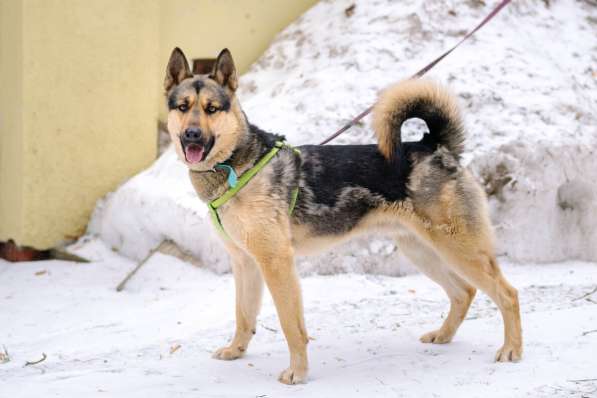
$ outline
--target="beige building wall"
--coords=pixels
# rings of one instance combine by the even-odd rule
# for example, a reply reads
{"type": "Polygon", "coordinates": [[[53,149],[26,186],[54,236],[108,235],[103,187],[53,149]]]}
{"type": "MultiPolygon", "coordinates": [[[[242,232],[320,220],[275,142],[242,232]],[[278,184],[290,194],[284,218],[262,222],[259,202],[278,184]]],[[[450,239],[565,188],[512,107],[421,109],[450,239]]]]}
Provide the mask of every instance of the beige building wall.
{"type": "Polygon", "coordinates": [[[3,88],[1,115],[2,154],[0,240],[15,239],[16,243],[44,249],[80,235],[84,232],[88,218],[98,198],[113,189],[125,179],[150,164],[156,153],[155,120],[159,92],[155,83],[158,67],[159,42],[158,29],[159,22],[158,1],[118,0],[85,1],[73,0],[2,0],[2,66],[16,73],[1,73],[0,87],[10,86],[7,94],[3,88]],[[12,93],[20,100],[13,104],[12,93]]]}
{"type": "MultiPolygon", "coordinates": [[[[228,48],[232,54],[239,72],[244,73],[249,67],[267,48],[274,36],[297,18],[318,0],[174,0],[161,2],[160,62],[159,82],[163,81],[163,75],[172,49],[178,45],[189,59],[195,58],[215,58],[223,48],[228,48]]],[[[161,119],[165,118],[166,108],[162,97],[159,102],[161,119]]]]}
{"type": "Polygon", "coordinates": [[[23,173],[22,151],[23,146],[22,131],[23,114],[22,109],[22,40],[21,36],[22,26],[22,12],[20,0],[0,0],[0,241],[9,237],[19,241],[23,241],[23,192],[21,180],[23,173]]]}
{"type": "Polygon", "coordinates": [[[0,0],[0,241],[14,239],[17,244],[46,249],[82,234],[97,200],[125,180],[150,164],[156,156],[156,121],[165,114],[162,86],[165,68],[171,49],[176,46],[183,48],[189,58],[213,58],[224,46],[231,49],[240,72],[244,72],[266,47],[274,35],[313,4],[316,0],[92,0],[0,0]]]}

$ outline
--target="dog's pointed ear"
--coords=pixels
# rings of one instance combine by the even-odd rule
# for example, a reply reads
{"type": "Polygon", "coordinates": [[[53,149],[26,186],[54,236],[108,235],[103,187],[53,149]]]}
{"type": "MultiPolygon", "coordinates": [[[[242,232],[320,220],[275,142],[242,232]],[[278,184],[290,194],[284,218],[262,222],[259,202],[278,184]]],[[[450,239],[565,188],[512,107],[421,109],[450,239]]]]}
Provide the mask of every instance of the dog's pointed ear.
{"type": "Polygon", "coordinates": [[[235,67],[233,59],[230,51],[226,48],[221,51],[216,61],[212,72],[210,75],[211,78],[217,81],[220,85],[224,87],[228,87],[233,92],[237,89],[238,85],[238,81],[235,67]]]}
{"type": "Polygon", "coordinates": [[[166,93],[174,86],[180,84],[181,81],[187,78],[192,76],[187,60],[183,52],[177,47],[172,51],[170,59],[167,66],[166,72],[166,76],[164,82],[164,86],[166,93]]]}

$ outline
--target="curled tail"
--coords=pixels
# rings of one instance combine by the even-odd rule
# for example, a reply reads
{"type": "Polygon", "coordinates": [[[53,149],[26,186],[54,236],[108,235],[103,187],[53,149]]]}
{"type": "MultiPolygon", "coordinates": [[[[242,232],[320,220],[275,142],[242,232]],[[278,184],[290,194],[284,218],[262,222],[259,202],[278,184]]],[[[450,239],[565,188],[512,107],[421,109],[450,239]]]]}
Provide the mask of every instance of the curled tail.
{"type": "Polygon", "coordinates": [[[379,149],[386,159],[391,160],[396,152],[401,146],[401,127],[404,121],[411,118],[419,118],[425,121],[429,130],[429,137],[422,141],[434,149],[438,146],[444,146],[458,159],[463,151],[465,135],[461,118],[455,98],[443,87],[430,81],[412,79],[403,81],[387,88],[381,94],[373,109],[373,126],[378,142],[379,149]]]}

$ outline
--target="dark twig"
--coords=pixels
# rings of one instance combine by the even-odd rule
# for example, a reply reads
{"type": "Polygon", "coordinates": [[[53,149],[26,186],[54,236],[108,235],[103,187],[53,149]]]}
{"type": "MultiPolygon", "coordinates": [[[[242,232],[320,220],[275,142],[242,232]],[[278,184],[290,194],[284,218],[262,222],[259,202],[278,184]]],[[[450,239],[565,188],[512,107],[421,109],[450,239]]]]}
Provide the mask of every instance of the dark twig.
{"type": "Polygon", "coordinates": [[[272,332],[276,333],[279,331],[275,330],[277,329],[271,328],[267,326],[262,323],[261,326],[265,329],[272,332]]]}
{"type": "Polygon", "coordinates": [[[584,294],[584,295],[573,299],[572,301],[577,301],[588,297],[592,295],[597,292],[597,285],[591,292],[584,294]]]}
{"type": "Polygon", "coordinates": [[[83,263],[89,263],[89,260],[80,256],[70,253],[63,249],[56,248],[49,250],[49,255],[50,259],[53,259],[67,261],[83,263]]]}
{"type": "Polygon", "coordinates": [[[582,336],[585,336],[591,333],[596,333],[597,331],[597,329],[592,330],[586,331],[582,333],[582,336]]]}
{"type": "Polygon", "coordinates": [[[156,248],[152,249],[144,259],[139,263],[137,265],[133,270],[128,273],[124,279],[120,282],[116,288],[117,293],[121,291],[125,288],[126,283],[130,280],[149,259],[166,244],[166,241],[162,241],[156,248]]]}
{"type": "Polygon", "coordinates": [[[40,360],[34,361],[27,361],[24,366],[24,367],[34,365],[36,365],[46,360],[47,356],[45,353],[42,353],[42,357],[40,360]]]}
{"type": "Polygon", "coordinates": [[[572,382],[576,383],[585,382],[597,381],[597,378],[592,378],[594,379],[581,379],[571,380],[567,380],[568,382],[572,382]]]}

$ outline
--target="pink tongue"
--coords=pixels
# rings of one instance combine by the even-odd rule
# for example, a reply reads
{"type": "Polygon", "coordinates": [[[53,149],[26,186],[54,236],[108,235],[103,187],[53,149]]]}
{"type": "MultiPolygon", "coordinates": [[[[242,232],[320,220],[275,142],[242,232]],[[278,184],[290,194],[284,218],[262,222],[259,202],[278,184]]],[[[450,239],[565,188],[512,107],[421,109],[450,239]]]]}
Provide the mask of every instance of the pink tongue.
{"type": "Polygon", "coordinates": [[[188,146],[187,147],[185,152],[187,161],[192,164],[197,163],[201,161],[203,156],[203,147],[198,145],[192,144],[188,146]]]}

